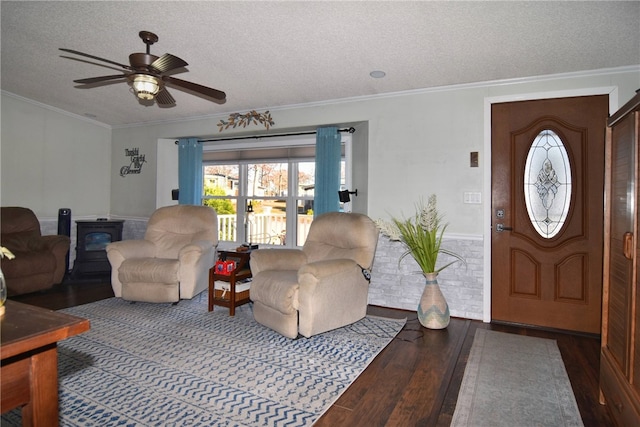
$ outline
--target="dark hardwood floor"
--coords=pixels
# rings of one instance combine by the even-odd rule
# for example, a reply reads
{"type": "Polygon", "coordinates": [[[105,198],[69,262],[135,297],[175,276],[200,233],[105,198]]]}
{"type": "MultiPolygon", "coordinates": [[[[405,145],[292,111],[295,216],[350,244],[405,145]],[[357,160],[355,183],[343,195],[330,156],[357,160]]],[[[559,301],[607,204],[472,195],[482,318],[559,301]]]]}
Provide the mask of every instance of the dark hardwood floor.
{"type": "MultiPolygon", "coordinates": [[[[606,406],[598,404],[598,383],[600,342],[598,338],[510,325],[490,324],[464,319],[454,318],[447,329],[435,331],[423,328],[417,320],[415,312],[375,307],[369,307],[370,314],[390,317],[407,318],[407,324],[397,337],[385,348],[358,379],[318,421],[315,426],[320,427],[351,426],[449,426],[455,409],[457,397],[476,329],[481,328],[557,340],[585,426],[608,426],[612,425],[606,406]]],[[[14,297],[10,299],[54,310],[87,303],[114,296],[109,283],[102,281],[91,283],[75,283],[59,285],[48,291],[14,297]]]]}

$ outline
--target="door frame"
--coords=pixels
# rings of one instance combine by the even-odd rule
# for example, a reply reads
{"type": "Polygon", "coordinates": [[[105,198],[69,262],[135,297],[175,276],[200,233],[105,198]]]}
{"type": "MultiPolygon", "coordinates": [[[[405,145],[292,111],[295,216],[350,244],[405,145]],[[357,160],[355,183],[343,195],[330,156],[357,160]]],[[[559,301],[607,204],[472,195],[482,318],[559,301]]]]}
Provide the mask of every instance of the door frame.
{"type": "Polygon", "coordinates": [[[491,249],[492,233],[491,225],[492,221],[491,207],[492,195],[491,188],[492,178],[491,171],[492,167],[491,114],[492,104],[509,102],[571,97],[601,95],[609,95],[609,114],[619,109],[618,100],[618,86],[613,86],[585,88],[568,90],[536,92],[489,97],[485,97],[484,102],[484,146],[483,189],[485,203],[483,207],[483,232],[484,236],[483,245],[483,322],[491,323],[491,299],[492,285],[491,281],[492,275],[491,267],[492,255],[491,249]]]}

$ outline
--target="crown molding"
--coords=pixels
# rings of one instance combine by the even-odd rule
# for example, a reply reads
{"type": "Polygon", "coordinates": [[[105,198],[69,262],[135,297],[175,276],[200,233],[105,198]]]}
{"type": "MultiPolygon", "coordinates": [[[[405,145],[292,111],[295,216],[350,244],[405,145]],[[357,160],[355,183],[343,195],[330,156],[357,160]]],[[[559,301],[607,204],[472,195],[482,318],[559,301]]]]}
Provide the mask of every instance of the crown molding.
{"type": "MultiPolygon", "coordinates": [[[[248,110],[269,110],[272,114],[275,112],[296,109],[358,102],[397,97],[427,94],[464,89],[484,88],[538,82],[561,79],[599,76],[597,75],[619,74],[633,72],[640,72],[640,64],[634,65],[610,68],[534,76],[469,83],[449,85],[392,92],[378,94],[336,99],[274,107],[267,106],[248,108],[248,110]]],[[[228,117],[228,112],[209,115],[197,116],[188,118],[131,124],[112,127],[115,128],[126,128],[175,123],[210,119],[215,120],[228,117]]]]}
{"type": "Polygon", "coordinates": [[[69,112],[65,110],[36,101],[4,90],[1,90],[2,95],[25,102],[56,113],[102,127],[111,130],[114,128],[112,126],[96,120],[84,116],[69,112]]]}
{"type": "MultiPolygon", "coordinates": [[[[259,111],[268,109],[272,112],[331,105],[351,103],[397,97],[427,94],[464,89],[482,88],[512,85],[570,78],[589,77],[610,74],[617,74],[633,72],[640,72],[640,64],[634,65],[610,68],[534,76],[450,85],[393,92],[320,101],[307,103],[293,104],[278,107],[268,106],[257,107],[247,109],[259,111]]],[[[209,120],[216,120],[227,117],[231,112],[227,112],[177,119],[152,121],[113,126],[45,104],[2,90],[2,94],[64,115],[112,130],[178,123],[184,123],[192,121],[209,120]]]]}

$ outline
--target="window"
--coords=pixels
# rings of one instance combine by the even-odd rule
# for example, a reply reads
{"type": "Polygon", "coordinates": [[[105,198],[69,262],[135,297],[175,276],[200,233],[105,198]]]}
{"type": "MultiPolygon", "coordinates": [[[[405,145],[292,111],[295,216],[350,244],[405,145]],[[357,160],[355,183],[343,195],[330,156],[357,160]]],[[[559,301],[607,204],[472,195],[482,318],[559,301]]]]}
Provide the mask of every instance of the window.
{"type": "MultiPolygon", "coordinates": [[[[313,218],[314,185],[315,177],[315,136],[301,140],[273,141],[265,148],[266,140],[258,143],[214,144],[204,147],[203,162],[203,204],[214,207],[218,213],[219,231],[219,240],[230,242],[294,247],[303,245],[313,218]]],[[[345,153],[350,150],[343,150],[341,185],[346,186],[348,169],[345,153]]],[[[350,134],[343,137],[343,144],[350,144],[350,134]]]]}
{"type": "Polygon", "coordinates": [[[532,144],[526,160],[524,176],[524,187],[525,201],[529,218],[536,231],[544,238],[549,239],[557,235],[560,231],[566,220],[570,206],[572,186],[570,160],[562,140],[554,131],[546,129],[538,134],[532,144]]]}

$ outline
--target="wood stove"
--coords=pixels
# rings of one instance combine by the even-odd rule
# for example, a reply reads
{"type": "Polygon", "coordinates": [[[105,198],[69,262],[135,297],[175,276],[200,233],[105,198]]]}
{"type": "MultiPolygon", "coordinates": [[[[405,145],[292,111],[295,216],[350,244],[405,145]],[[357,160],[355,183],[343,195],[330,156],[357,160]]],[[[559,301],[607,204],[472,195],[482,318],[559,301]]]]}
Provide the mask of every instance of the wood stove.
{"type": "Polygon", "coordinates": [[[89,275],[108,275],[111,271],[111,267],[106,254],[106,247],[109,243],[122,240],[122,233],[124,220],[115,220],[99,219],[95,221],[89,220],[79,220],[75,221],[77,225],[76,257],[71,275],[72,278],[76,278],[89,275]]]}

